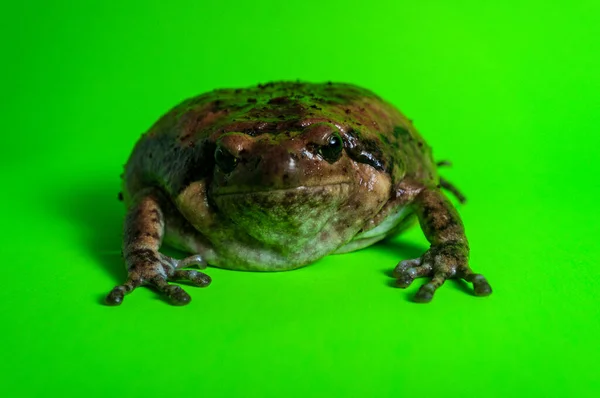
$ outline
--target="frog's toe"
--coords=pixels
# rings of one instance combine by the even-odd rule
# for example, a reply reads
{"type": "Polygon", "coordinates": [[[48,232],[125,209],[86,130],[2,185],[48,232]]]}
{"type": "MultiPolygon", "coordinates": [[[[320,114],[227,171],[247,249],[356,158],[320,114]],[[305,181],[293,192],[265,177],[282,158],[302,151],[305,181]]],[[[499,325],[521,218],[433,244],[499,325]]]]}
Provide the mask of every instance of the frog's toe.
{"type": "Polygon", "coordinates": [[[414,301],[420,303],[427,303],[431,301],[436,290],[444,283],[447,278],[445,274],[435,274],[433,278],[427,283],[421,286],[417,292],[414,297],[414,301]]]}
{"type": "Polygon", "coordinates": [[[121,285],[119,285],[112,289],[110,293],[106,296],[105,301],[106,305],[115,306],[121,305],[125,295],[130,293],[136,288],[143,285],[143,280],[135,275],[129,275],[129,276],[125,283],[121,285]]]}
{"type": "Polygon", "coordinates": [[[487,281],[485,277],[480,274],[470,273],[462,277],[467,281],[472,283],[474,290],[474,294],[478,296],[487,296],[492,293],[492,289],[490,285],[487,281]]]}
{"type": "Polygon", "coordinates": [[[421,259],[419,258],[415,258],[417,259],[404,260],[399,263],[395,268],[393,271],[393,276],[397,278],[399,278],[405,275],[408,269],[415,267],[417,267],[421,265],[421,259]]]}
{"type": "Polygon", "coordinates": [[[187,305],[191,300],[191,296],[180,286],[170,284],[167,282],[188,282],[192,285],[198,287],[207,287],[211,282],[211,278],[207,275],[196,270],[184,269],[180,268],[196,265],[201,269],[206,268],[206,261],[199,255],[195,255],[179,260],[161,254],[162,263],[164,267],[164,273],[149,279],[149,283],[155,287],[158,291],[168,298],[171,303],[175,305],[187,305]]]}
{"type": "Polygon", "coordinates": [[[190,281],[194,286],[201,287],[205,287],[211,284],[212,279],[208,275],[198,271],[194,270],[175,270],[173,275],[168,279],[175,282],[183,282],[190,281]]]}
{"type": "Polygon", "coordinates": [[[430,263],[423,262],[421,258],[416,259],[408,260],[401,261],[395,269],[394,268],[393,274],[397,279],[396,285],[400,287],[404,288],[408,287],[415,279],[421,277],[429,275],[432,271],[432,267],[430,263]]]}
{"type": "Polygon", "coordinates": [[[191,301],[191,297],[184,289],[179,286],[169,284],[163,277],[157,277],[149,281],[158,291],[164,295],[170,300],[172,304],[177,305],[187,305],[191,301]]]}
{"type": "Polygon", "coordinates": [[[180,260],[177,260],[169,257],[169,259],[174,268],[185,268],[190,266],[195,265],[200,269],[205,269],[207,266],[207,262],[201,255],[197,254],[185,258],[180,260]]]}
{"type": "Polygon", "coordinates": [[[106,296],[105,301],[106,304],[112,306],[116,306],[121,305],[125,295],[127,293],[125,289],[122,285],[119,285],[112,289],[110,293],[106,296]]]}

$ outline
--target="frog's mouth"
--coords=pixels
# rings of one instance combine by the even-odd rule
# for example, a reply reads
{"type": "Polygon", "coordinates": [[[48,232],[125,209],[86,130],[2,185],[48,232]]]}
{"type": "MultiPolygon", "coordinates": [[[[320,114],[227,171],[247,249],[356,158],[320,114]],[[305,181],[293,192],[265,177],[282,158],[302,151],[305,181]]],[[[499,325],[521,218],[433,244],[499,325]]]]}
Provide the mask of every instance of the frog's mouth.
{"type": "Polygon", "coordinates": [[[293,194],[302,194],[306,191],[319,191],[323,189],[327,190],[332,188],[344,186],[349,187],[349,182],[336,182],[336,183],[316,185],[305,185],[287,188],[269,189],[254,189],[250,188],[246,189],[243,188],[234,190],[217,188],[212,190],[211,196],[216,197],[220,197],[234,195],[243,195],[266,194],[271,194],[285,192],[293,194]]]}
{"type": "Polygon", "coordinates": [[[278,245],[299,246],[315,236],[320,231],[339,213],[339,209],[347,202],[350,192],[350,183],[345,182],[331,184],[311,186],[300,186],[292,188],[268,190],[239,190],[227,192],[221,192],[217,190],[211,195],[220,212],[229,218],[231,222],[254,238],[269,245],[278,245]]]}

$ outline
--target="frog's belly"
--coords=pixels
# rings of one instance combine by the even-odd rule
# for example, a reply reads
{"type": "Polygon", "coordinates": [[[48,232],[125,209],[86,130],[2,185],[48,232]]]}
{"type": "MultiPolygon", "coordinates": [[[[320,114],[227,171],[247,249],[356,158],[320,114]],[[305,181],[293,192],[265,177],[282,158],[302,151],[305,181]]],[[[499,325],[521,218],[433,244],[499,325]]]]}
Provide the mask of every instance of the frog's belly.
{"type": "Polygon", "coordinates": [[[301,246],[293,249],[283,247],[261,246],[252,241],[253,245],[244,239],[230,239],[225,242],[210,242],[199,233],[188,229],[184,233],[181,229],[167,228],[167,233],[165,237],[165,244],[190,253],[199,254],[212,266],[227,269],[249,271],[283,271],[296,269],[312,263],[321,258],[333,252],[340,246],[340,242],[347,242],[356,232],[360,226],[355,229],[341,232],[337,231],[333,227],[327,226],[301,246]]]}
{"type": "Polygon", "coordinates": [[[340,232],[327,227],[308,242],[300,249],[293,253],[288,252],[284,254],[280,251],[267,248],[247,245],[242,241],[230,240],[226,246],[213,245],[199,233],[193,233],[188,229],[187,234],[180,230],[168,228],[165,243],[181,250],[203,256],[211,266],[228,269],[250,271],[283,271],[296,269],[309,264],[329,254],[336,253],[345,253],[366,247],[386,237],[400,232],[410,226],[414,220],[414,214],[407,206],[392,212],[375,227],[367,231],[356,233],[356,230],[340,232]],[[341,245],[333,242],[348,242],[341,245]],[[329,240],[322,237],[329,236],[329,240]],[[336,240],[332,238],[336,234],[336,240]]]}
{"type": "Polygon", "coordinates": [[[367,231],[357,234],[352,240],[335,251],[336,254],[345,253],[361,249],[371,245],[387,237],[400,233],[413,224],[415,220],[415,214],[407,207],[402,207],[389,215],[377,226],[367,231]]]}

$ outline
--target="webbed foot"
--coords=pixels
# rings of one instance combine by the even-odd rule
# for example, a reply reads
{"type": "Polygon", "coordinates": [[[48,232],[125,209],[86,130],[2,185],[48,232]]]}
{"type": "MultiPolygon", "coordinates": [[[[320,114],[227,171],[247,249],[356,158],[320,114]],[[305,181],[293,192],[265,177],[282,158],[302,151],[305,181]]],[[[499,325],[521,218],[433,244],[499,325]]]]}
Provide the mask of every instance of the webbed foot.
{"type": "Polygon", "coordinates": [[[414,301],[422,303],[426,303],[431,301],[435,292],[447,279],[456,278],[461,278],[473,284],[474,290],[474,294],[478,296],[486,296],[492,293],[491,287],[483,275],[473,273],[469,267],[467,262],[468,256],[468,248],[460,244],[442,244],[444,245],[433,246],[419,258],[401,261],[394,270],[394,275],[397,279],[397,285],[402,288],[408,287],[416,278],[423,277],[431,277],[431,280],[422,286],[420,288],[414,297],[414,301]]]}
{"type": "Polygon", "coordinates": [[[211,282],[211,277],[199,271],[181,268],[196,265],[201,269],[206,268],[206,261],[199,255],[190,256],[181,260],[177,260],[150,249],[140,249],[129,252],[126,256],[127,263],[132,265],[128,268],[128,278],[124,283],[115,287],[107,296],[105,300],[107,305],[116,306],[121,304],[125,295],[130,293],[139,286],[149,285],[155,288],[169,299],[173,305],[186,305],[191,301],[191,297],[179,286],[170,284],[167,282],[189,282],[196,287],[207,287],[211,282]]]}

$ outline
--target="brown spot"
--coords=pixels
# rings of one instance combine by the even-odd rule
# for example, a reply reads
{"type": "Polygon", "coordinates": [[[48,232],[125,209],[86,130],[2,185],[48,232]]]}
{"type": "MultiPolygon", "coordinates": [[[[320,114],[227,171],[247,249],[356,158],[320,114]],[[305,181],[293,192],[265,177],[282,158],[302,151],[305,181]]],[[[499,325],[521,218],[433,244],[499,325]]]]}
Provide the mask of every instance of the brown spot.
{"type": "Polygon", "coordinates": [[[446,229],[453,224],[452,221],[448,215],[437,211],[431,213],[430,221],[433,228],[435,232],[440,232],[446,229]]]}
{"type": "Polygon", "coordinates": [[[150,249],[136,249],[126,254],[125,258],[133,262],[155,262],[159,261],[154,251],[150,249]]]}
{"type": "Polygon", "coordinates": [[[145,232],[143,235],[147,237],[153,238],[155,240],[160,240],[160,237],[158,233],[154,232],[145,232]]]}
{"type": "Polygon", "coordinates": [[[286,104],[290,102],[289,98],[284,96],[279,97],[273,98],[268,101],[268,104],[286,104]]]}
{"type": "Polygon", "coordinates": [[[160,213],[158,209],[156,208],[152,208],[150,211],[151,214],[155,214],[156,216],[160,217],[160,213]]]}

